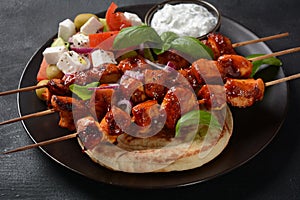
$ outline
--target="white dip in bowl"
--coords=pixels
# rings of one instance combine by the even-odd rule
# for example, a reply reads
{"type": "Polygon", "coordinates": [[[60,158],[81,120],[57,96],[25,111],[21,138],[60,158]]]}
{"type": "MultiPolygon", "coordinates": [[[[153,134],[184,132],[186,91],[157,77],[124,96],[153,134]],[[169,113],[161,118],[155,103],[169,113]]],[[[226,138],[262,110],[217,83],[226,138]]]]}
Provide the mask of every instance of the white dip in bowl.
{"type": "Polygon", "coordinates": [[[173,32],[181,36],[187,36],[198,37],[202,36],[206,34],[216,27],[218,22],[218,18],[216,17],[203,6],[197,4],[189,3],[182,3],[173,5],[169,4],[165,4],[162,9],[157,10],[154,14],[151,21],[151,26],[160,34],[164,32],[169,31],[173,32]]]}

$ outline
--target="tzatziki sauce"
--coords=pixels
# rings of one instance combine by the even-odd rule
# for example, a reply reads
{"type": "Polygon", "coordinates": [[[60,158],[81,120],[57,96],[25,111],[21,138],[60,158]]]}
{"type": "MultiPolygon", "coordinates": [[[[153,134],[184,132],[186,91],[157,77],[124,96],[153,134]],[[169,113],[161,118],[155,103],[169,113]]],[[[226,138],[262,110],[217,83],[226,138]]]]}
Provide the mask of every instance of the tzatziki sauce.
{"type": "Polygon", "coordinates": [[[170,4],[165,4],[163,8],[159,10],[154,14],[150,25],[156,30],[158,34],[169,31],[173,32],[181,36],[186,36],[199,37],[205,35],[215,27],[217,23],[217,18],[210,13],[206,8],[200,5],[189,3],[183,3],[181,4],[172,5],[170,4]]]}

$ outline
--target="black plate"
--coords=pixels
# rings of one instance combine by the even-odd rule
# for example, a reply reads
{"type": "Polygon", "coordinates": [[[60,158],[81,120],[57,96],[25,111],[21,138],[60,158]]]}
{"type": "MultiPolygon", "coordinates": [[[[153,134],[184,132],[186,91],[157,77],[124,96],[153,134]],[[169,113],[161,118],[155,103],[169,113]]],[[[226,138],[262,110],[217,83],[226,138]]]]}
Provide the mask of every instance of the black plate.
{"type": "MultiPolygon", "coordinates": [[[[89,159],[81,150],[75,139],[70,140],[46,146],[40,149],[57,162],[75,172],[94,180],[108,184],[136,188],[160,188],[175,187],[193,184],[209,180],[226,173],[242,165],[259,153],[273,138],[280,128],[286,116],[287,104],[287,84],[283,83],[278,85],[272,86],[266,89],[265,95],[263,101],[258,103],[251,107],[246,109],[240,109],[232,108],[234,120],[234,126],[233,135],[226,149],[215,159],[202,167],[188,171],[164,173],[133,174],[120,172],[111,171],[96,164],[89,159]]],[[[56,113],[46,116],[24,120],[23,124],[27,132],[34,142],[38,142],[70,133],[66,130],[58,127],[58,116],[56,113]]],[[[33,56],[25,68],[19,84],[19,88],[36,85],[36,76],[40,64],[42,60],[42,53],[45,48],[50,45],[53,38],[50,38],[33,56]]],[[[257,38],[257,36],[241,25],[223,16],[220,32],[230,37],[233,42],[239,41],[243,41],[257,38]]],[[[19,111],[20,115],[24,115],[47,109],[44,102],[40,101],[33,91],[20,93],[18,97],[19,111]]],[[[259,43],[238,48],[238,53],[245,55],[256,53],[271,53],[271,50],[263,43],[259,43]]],[[[268,67],[261,71],[258,75],[266,81],[284,77],[283,71],[279,68],[273,67],[268,67]]],[[[122,11],[136,12],[142,19],[148,10],[152,5],[138,5],[136,6],[122,7],[122,11]]],[[[99,16],[104,17],[104,13],[100,13],[99,16]]]]}

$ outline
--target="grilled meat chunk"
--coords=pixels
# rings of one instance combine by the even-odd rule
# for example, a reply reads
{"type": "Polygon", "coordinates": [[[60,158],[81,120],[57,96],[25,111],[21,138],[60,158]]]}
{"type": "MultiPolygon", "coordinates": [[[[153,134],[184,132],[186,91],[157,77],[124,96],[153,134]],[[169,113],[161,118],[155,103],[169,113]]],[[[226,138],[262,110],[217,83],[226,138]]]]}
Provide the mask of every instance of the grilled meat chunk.
{"type": "Polygon", "coordinates": [[[146,69],[144,73],[145,75],[145,92],[148,97],[153,99],[161,101],[165,95],[168,89],[164,86],[166,85],[165,83],[166,81],[167,83],[169,74],[166,71],[162,70],[156,70],[146,69]]]}
{"type": "Polygon", "coordinates": [[[157,57],[157,61],[159,64],[163,64],[165,65],[169,62],[171,62],[174,66],[176,70],[187,68],[190,66],[190,63],[185,59],[179,55],[175,52],[170,50],[158,55],[157,57]]]}
{"type": "Polygon", "coordinates": [[[131,118],[130,115],[118,107],[112,106],[112,108],[107,112],[105,116],[100,123],[101,130],[106,134],[106,136],[111,143],[115,143],[118,136],[124,133],[127,127],[128,128],[129,127],[131,122],[131,118]]]}
{"type": "Polygon", "coordinates": [[[223,77],[219,70],[219,65],[217,61],[215,61],[204,59],[200,59],[194,62],[193,61],[190,71],[191,75],[194,77],[199,85],[210,84],[223,84],[223,80],[222,79],[223,77]]]}
{"type": "Polygon", "coordinates": [[[132,103],[136,104],[145,101],[147,98],[142,81],[132,78],[128,76],[124,76],[121,78],[120,85],[120,90],[121,94],[116,95],[118,96],[122,96],[126,99],[130,99],[132,103]]]}
{"type": "Polygon", "coordinates": [[[78,136],[85,149],[91,149],[101,142],[101,141],[105,140],[105,136],[102,130],[101,129],[100,125],[93,117],[89,116],[87,117],[85,117],[78,120],[76,124],[77,126],[77,130],[78,136]]]}
{"type": "MultiPolygon", "coordinates": [[[[101,69],[100,67],[101,75],[101,76],[99,80],[101,84],[110,83],[116,83],[121,77],[121,72],[115,64],[105,64],[101,69]]],[[[99,70],[99,69],[94,68],[90,71],[89,71],[90,73],[95,74],[97,75],[99,70]]],[[[89,72],[88,75],[90,76],[89,72]]]]}
{"type": "Polygon", "coordinates": [[[145,127],[150,125],[152,120],[158,120],[161,114],[160,107],[156,100],[148,100],[133,107],[132,109],[132,113],[133,117],[132,119],[137,125],[145,127]]]}
{"type": "Polygon", "coordinates": [[[241,56],[237,55],[222,55],[215,61],[204,59],[199,59],[192,63],[191,69],[191,73],[196,79],[198,84],[223,84],[224,81],[226,81],[226,78],[249,78],[252,72],[253,64],[245,58],[241,56]]]}
{"type": "Polygon", "coordinates": [[[260,79],[232,79],[228,78],[226,82],[224,87],[225,87],[227,102],[233,106],[240,107],[246,107],[251,106],[257,101],[261,101],[263,98],[265,86],[263,80],[259,78],[260,79]]]}
{"type": "Polygon", "coordinates": [[[236,54],[235,50],[233,49],[232,44],[229,38],[219,33],[211,33],[207,36],[207,40],[204,43],[212,49],[214,54],[214,58],[215,60],[222,55],[227,54],[236,54]]]}
{"type": "Polygon", "coordinates": [[[60,79],[52,79],[48,81],[47,86],[51,94],[65,96],[67,96],[71,95],[71,91],[69,90],[69,86],[65,85],[64,81],[60,79]]]}
{"type": "Polygon", "coordinates": [[[72,74],[65,75],[62,80],[64,81],[64,84],[68,86],[74,83],[78,84],[79,85],[85,85],[92,82],[101,82],[101,84],[109,83],[113,83],[117,82],[120,78],[121,76],[121,72],[117,67],[115,64],[108,63],[110,64],[104,64],[100,67],[94,68],[89,69],[89,70],[77,72],[72,74]]]}
{"type": "Polygon", "coordinates": [[[182,115],[192,110],[198,109],[197,99],[196,98],[194,92],[187,88],[177,87],[173,87],[169,89],[162,102],[161,107],[166,113],[166,127],[170,129],[174,129],[176,125],[177,121],[181,116],[182,115]]]}
{"type": "Polygon", "coordinates": [[[137,56],[131,57],[121,60],[117,66],[118,69],[123,73],[125,73],[125,71],[139,68],[144,68],[146,64],[146,63],[143,57],[139,55],[137,56]]]}
{"type": "Polygon", "coordinates": [[[190,84],[192,88],[196,89],[200,86],[201,86],[203,85],[199,85],[195,77],[191,72],[191,67],[188,68],[179,70],[178,71],[190,84]]]}
{"type": "MultiPolygon", "coordinates": [[[[95,114],[99,122],[100,121],[101,121],[109,109],[111,104],[111,100],[114,90],[112,89],[96,89],[91,97],[90,102],[90,112],[95,114]]],[[[101,84],[100,87],[102,86],[101,84]]]]}
{"type": "Polygon", "coordinates": [[[223,108],[226,104],[226,96],[225,89],[223,85],[204,85],[198,92],[197,96],[201,99],[198,101],[200,105],[203,105],[206,109],[211,110],[217,110],[223,108]]]}
{"type": "Polygon", "coordinates": [[[85,103],[85,102],[69,97],[53,95],[51,99],[51,106],[54,110],[59,112],[60,117],[59,126],[66,128],[70,130],[75,130],[74,117],[77,119],[81,118],[86,116],[86,113],[88,113],[88,109],[85,103]]]}
{"type": "Polygon", "coordinates": [[[219,65],[217,65],[219,70],[222,75],[223,78],[227,77],[232,78],[249,78],[252,72],[252,70],[253,66],[251,62],[244,57],[239,55],[223,55],[219,57],[217,61],[218,61],[219,65]]]}

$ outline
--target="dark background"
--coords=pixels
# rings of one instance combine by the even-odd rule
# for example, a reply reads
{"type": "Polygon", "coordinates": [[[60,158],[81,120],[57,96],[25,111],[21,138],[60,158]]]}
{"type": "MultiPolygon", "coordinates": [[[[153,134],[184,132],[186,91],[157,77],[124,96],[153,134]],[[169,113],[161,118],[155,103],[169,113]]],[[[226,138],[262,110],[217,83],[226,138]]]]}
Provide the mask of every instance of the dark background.
{"type": "MultiPolygon", "coordinates": [[[[300,119],[299,115],[300,109],[300,93],[298,89],[300,85],[300,80],[289,81],[289,106],[287,118],[279,132],[272,142],[256,157],[234,171],[210,181],[182,188],[158,190],[136,190],[105,185],[87,179],[69,170],[54,162],[38,149],[34,149],[8,155],[0,155],[0,199],[108,199],[125,198],[154,199],[165,197],[169,199],[300,199],[300,119]]],[[[26,0],[20,1],[16,0],[2,1],[0,3],[0,28],[1,32],[0,41],[0,90],[3,91],[17,88],[21,74],[29,59],[41,45],[57,32],[58,23],[67,18],[73,19],[77,14],[85,12],[98,13],[107,9],[112,1],[78,0],[60,0],[42,1],[26,0]]],[[[300,46],[300,15],[299,11],[300,3],[296,0],[285,1],[273,0],[251,0],[247,1],[235,0],[208,0],[221,10],[222,14],[239,22],[252,31],[260,37],[286,32],[290,33],[289,37],[282,39],[266,42],[269,47],[274,51],[300,46]]],[[[32,143],[22,126],[21,122],[0,126],[0,152],[32,143]]],[[[16,94],[0,97],[0,108],[1,112],[0,121],[18,117],[16,94]]],[[[284,71],[286,75],[300,73],[300,66],[299,62],[300,52],[280,57],[284,64],[284,71]]],[[[131,5],[161,2],[156,0],[114,0],[119,7],[131,5]]]]}

